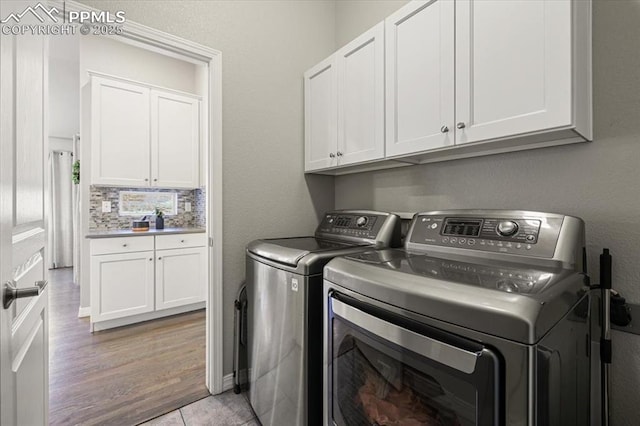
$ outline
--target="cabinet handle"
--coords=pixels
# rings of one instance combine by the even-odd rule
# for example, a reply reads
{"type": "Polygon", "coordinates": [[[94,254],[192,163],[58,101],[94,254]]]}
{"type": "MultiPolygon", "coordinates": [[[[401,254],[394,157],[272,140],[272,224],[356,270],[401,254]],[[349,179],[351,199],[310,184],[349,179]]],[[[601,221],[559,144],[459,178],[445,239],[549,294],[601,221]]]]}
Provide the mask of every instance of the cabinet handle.
{"type": "Polygon", "coordinates": [[[144,181],[147,182],[149,181],[149,178],[144,178],[144,181]]]}
{"type": "Polygon", "coordinates": [[[333,153],[331,153],[330,152],[329,157],[333,159],[334,157],[335,159],[335,154],[333,153]]]}
{"type": "Polygon", "coordinates": [[[153,181],[156,182],[159,180],[156,178],[154,178],[153,181]]]}
{"type": "Polygon", "coordinates": [[[158,260],[162,260],[162,257],[158,257],[158,260]]]}
{"type": "Polygon", "coordinates": [[[153,261],[153,258],[149,258],[149,261],[153,261]]]}
{"type": "Polygon", "coordinates": [[[179,241],[182,243],[183,243],[186,241],[183,239],[179,241]]]}
{"type": "Polygon", "coordinates": [[[127,247],[127,244],[125,243],[124,242],[123,247],[127,247]]]}
{"type": "Polygon", "coordinates": [[[466,126],[464,122],[458,122],[456,126],[458,130],[459,129],[464,129],[466,126]]]}
{"type": "Polygon", "coordinates": [[[339,151],[337,151],[336,155],[339,157],[343,156],[343,153],[339,151]]]}
{"type": "Polygon", "coordinates": [[[449,130],[448,126],[444,125],[445,126],[442,126],[440,130],[441,130],[442,133],[448,133],[449,131],[449,130]]]}

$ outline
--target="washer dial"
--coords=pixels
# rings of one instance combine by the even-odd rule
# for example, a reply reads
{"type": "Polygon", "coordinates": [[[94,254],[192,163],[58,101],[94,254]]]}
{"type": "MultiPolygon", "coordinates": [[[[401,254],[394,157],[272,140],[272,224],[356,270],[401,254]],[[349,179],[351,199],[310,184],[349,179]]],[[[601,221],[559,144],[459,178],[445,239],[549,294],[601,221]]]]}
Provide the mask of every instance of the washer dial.
{"type": "Polygon", "coordinates": [[[502,236],[507,237],[512,236],[517,233],[518,229],[518,225],[516,222],[512,221],[503,221],[499,222],[496,229],[498,234],[502,236]]]}

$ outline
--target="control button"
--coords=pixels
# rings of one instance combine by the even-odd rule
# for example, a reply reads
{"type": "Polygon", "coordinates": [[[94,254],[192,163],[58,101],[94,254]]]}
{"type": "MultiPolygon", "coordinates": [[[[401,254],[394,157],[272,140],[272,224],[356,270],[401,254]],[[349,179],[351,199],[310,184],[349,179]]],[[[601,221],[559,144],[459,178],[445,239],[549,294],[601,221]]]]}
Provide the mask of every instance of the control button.
{"type": "Polygon", "coordinates": [[[449,237],[443,237],[442,240],[443,243],[448,243],[449,241],[449,237]]]}
{"type": "Polygon", "coordinates": [[[516,222],[512,221],[502,221],[497,224],[496,230],[499,235],[507,237],[516,234],[518,230],[518,225],[516,222]]]}
{"type": "Polygon", "coordinates": [[[513,245],[509,242],[507,242],[506,245],[507,248],[511,248],[512,246],[513,245]]]}
{"type": "Polygon", "coordinates": [[[500,242],[497,242],[497,246],[500,247],[504,246],[503,245],[502,242],[498,241],[500,242]]]}
{"type": "Polygon", "coordinates": [[[484,246],[486,244],[485,240],[480,240],[480,245],[484,246]]]}
{"type": "Polygon", "coordinates": [[[458,240],[460,244],[464,244],[466,243],[466,239],[464,238],[459,238],[459,240],[458,240]]]}
{"type": "Polygon", "coordinates": [[[430,225],[431,230],[432,229],[436,229],[438,226],[438,224],[436,223],[434,223],[430,225]]]}
{"type": "Polygon", "coordinates": [[[473,239],[469,239],[468,241],[468,245],[472,246],[476,244],[476,241],[473,239]]]}
{"type": "Polygon", "coordinates": [[[490,240],[486,242],[488,243],[487,244],[490,246],[494,246],[494,242],[490,240]]]}
{"type": "Polygon", "coordinates": [[[522,244],[517,243],[515,247],[517,248],[515,249],[520,249],[522,248],[522,244]]]}
{"type": "Polygon", "coordinates": [[[334,218],[329,218],[328,221],[329,225],[330,224],[334,222],[334,218]]]}
{"type": "Polygon", "coordinates": [[[527,244],[526,247],[527,250],[529,250],[533,247],[529,244],[527,244]]]}
{"type": "Polygon", "coordinates": [[[532,242],[535,240],[535,235],[530,235],[532,234],[528,235],[527,234],[526,239],[527,241],[532,242]]]}
{"type": "Polygon", "coordinates": [[[457,237],[451,237],[450,240],[451,243],[456,243],[457,241],[457,237]]]}
{"type": "Polygon", "coordinates": [[[359,227],[364,227],[368,222],[368,217],[364,216],[361,216],[356,219],[356,225],[359,227]]]}

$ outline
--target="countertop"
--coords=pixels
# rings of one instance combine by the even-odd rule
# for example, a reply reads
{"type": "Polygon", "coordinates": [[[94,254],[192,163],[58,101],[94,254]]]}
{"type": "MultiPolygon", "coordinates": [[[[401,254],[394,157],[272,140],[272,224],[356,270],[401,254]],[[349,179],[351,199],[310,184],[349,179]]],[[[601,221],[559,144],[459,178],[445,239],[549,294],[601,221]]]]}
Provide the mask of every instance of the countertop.
{"type": "Polygon", "coordinates": [[[99,238],[106,238],[125,237],[138,236],[161,235],[179,234],[198,233],[205,233],[205,228],[183,227],[175,227],[173,228],[166,228],[159,230],[150,227],[149,231],[133,231],[130,229],[121,229],[98,231],[91,231],[84,237],[90,239],[99,238]]]}

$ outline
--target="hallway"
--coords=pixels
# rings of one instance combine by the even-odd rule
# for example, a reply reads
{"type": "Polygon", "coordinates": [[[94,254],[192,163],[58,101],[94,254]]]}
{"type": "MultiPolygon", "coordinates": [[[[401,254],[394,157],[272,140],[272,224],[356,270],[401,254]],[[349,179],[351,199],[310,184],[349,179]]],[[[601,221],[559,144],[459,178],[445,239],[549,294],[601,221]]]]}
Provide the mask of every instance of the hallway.
{"type": "Polygon", "coordinates": [[[198,311],[90,334],[88,318],[78,318],[79,287],[72,283],[72,268],[50,270],[49,352],[49,388],[50,392],[49,421],[50,425],[134,425],[172,411],[209,395],[205,385],[205,310],[198,311]]]}

